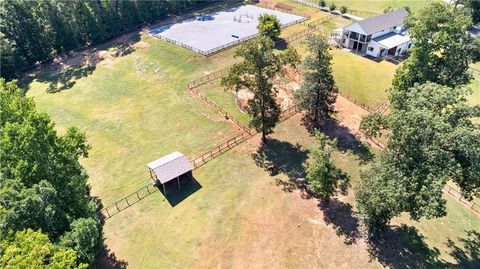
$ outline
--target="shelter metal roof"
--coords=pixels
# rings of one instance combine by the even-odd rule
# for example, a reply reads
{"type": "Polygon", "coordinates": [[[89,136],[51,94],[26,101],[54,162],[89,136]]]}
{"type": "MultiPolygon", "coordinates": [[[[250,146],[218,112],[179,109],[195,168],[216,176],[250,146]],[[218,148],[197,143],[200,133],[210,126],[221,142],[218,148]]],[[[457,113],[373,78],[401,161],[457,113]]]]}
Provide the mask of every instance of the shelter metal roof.
{"type": "Polygon", "coordinates": [[[187,157],[183,154],[177,151],[174,152],[154,161],[147,164],[147,167],[152,170],[155,174],[158,180],[163,184],[181,175],[193,170],[193,168],[190,162],[187,157]]]}

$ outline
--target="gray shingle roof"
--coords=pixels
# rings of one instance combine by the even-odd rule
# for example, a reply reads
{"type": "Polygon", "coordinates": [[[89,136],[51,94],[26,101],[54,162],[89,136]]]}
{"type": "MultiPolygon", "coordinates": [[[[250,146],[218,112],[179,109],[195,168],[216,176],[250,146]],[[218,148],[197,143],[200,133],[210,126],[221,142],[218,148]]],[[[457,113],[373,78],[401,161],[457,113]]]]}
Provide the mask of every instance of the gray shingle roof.
{"type": "Polygon", "coordinates": [[[366,35],[374,34],[374,33],[396,26],[402,24],[405,19],[410,14],[403,8],[391,12],[366,19],[358,22],[359,26],[365,31],[366,35]]]}

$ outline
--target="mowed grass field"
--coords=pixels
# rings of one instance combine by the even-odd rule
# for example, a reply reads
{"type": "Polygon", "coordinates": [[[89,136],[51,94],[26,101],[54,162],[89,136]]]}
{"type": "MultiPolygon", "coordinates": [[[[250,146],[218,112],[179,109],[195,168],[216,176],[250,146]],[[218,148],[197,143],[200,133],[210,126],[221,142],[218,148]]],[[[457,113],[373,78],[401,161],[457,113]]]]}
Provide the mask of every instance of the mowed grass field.
{"type": "MultiPolygon", "coordinates": [[[[331,2],[336,3],[337,9],[342,6],[345,6],[350,9],[361,11],[366,11],[376,13],[383,13],[386,8],[390,7],[394,9],[397,9],[408,6],[412,12],[414,12],[422,8],[430,2],[426,0],[326,0],[327,8],[331,2]]],[[[318,3],[318,1],[310,0],[308,2],[318,3]]]]}
{"type": "MultiPolygon", "coordinates": [[[[271,176],[255,163],[259,137],[255,137],[196,170],[194,174],[202,187],[173,208],[161,193],[152,194],[144,201],[107,221],[105,228],[108,233],[108,244],[120,258],[126,259],[132,268],[330,268],[378,268],[382,266],[402,267],[407,264],[437,268],[450,262],[455,264],[455,258],[449,253],[454,249],[445,244],[451,239],[454,245],[462,249],[461,238],[467,238],[467,231],[480,229],[480,221],[463,206],[447,197],[449,215],[444,218],[418,223],[410,221],[407,217],[395,219],[388,245],[374,245],[375,251],[367,251],[368,247],[358,233],[358,225],[353,215],[355,209],[352,192],[345,196],[339,195],[328,208],[322,208],[315,199],[302,199],[290,179],[305,173],[301,163],[307,160],[309,151],[316,143],[301,124],[299,114],[277,126],[271,141],[272,148],[266,159],[274,161],[280,171],[279,175],[271,176]],[[416,253],[410,256],[405,253],[416,253]]],[[[350,177],[353,187],[358,181],[358,175],[361,165],[358,157],[351,151],[343,152],[337,151],[334,155],[336,164],[350,177]]]]}
{"type": "MultiPolygon", "coordinates": [[[[352,190],[358,181],[360,172],[364,166],[360,155],[351,150],[339,150],[334,153],[335,162],[350,178],[352,186],[347,195],[339,195],[329,208],[321,208],[315,199],[303,199],[289,179],[304,176],[304,165],[315,142],[302,125],[298,115],[278,125],[275,130],[266,159],[275,162],[280,171],[279,175],[271,176],[261,167],[257,152],[259,137],[255,137],[194,171],[198,185],[190,185],[166,198],[162,193],[156,192],[107,221],[104,227],[105,243],[117,259],[128,263],[128,268],[244,268],[253,267],[286,268],[378,268],[385,266],[400,268],[407,264],[412,268],[423,267],[437,268],[456,262],[455,258],[462,254],[463,244],[460,239],[467,238],[467,231],[480,229],[478,218],[462,205],[448,198],[448,215],[444,218],[418,223],[410,221],[405,215],[395,220],[386,245],[379,244],[369,247],[358,235],[358,224],[353,215],[355,208],[352,190]],[[450,238],[461,251],[451,254],[455,247],[446,245],[450,238]],[[177,197],[186,197],[180,203],[177,197]]],[[[188,81],[230,65],[235,61],[232,57],[234,48],[206,58],[179,47],[143,35],[138,37],[149,46],[95,67],[92,73],[76,79],[72,88],[53,94],[44,92],[49,81],[55,79],[55,74],[42,75],[29,84],[28,96],[33,96],[40,109],[50,114],[55,121],[60,133],[68,126],[77,126],[86,132],[88,141],[92,148],[89,158],[82,161],[90,177],[89,182],[95,195],[106,205],[146,184],[148,180],[146,163],[178,149],[190,157],[200,154],[239,132],[236,126],[225,120],[223,116],[189,93],[185,87],[188,81]]],[[[209,97],[241,120],[246,120],[234,110],[234,99],[231,94],[219,91],[210,93],[209,97]]],[[[352,61],[353,54],[339,55],[352,63],[366,63],[352,61]]],[[[96,268],[108,268],[111,264],[97,263],[96,268]]],[[[352,93],[369,92],[356,86],[359,90],[352,93]]],[[[352,67],[337,65],[337,70],[352,67]]],[[[372,79],[370,85],[376,85],[377,81],[372,79]]],[[[341,83],[336,74],[337,84],[341,83]]]]}
{"type": "Polygon", "coordinates": [[[215,58],[207,59],[192,52],[147,36],[142,36],[143,41],[151,45],[148,49],[136,51],[126,56],[115,58],[113,63],[108,65],[99,64],[91,75],[78,79],[73,87],[58,93],[52,94],[45,93],[46,83],[35,81],[30,84],[28,95],[33,97],[40,108],[52,116],[60,130],[68,126],[76,126],[86,132],[88,141],[92,148],[89,158],[83,162],[90,176],[93,194],[99,196],[106,205],[148,183],[147,163],[173,151],[178,150],[191,157],[198,155],[238,132],[236,128],[213,110],[193,97],[186,89],[188,79],[203,75],[209,70],[216,70],[219,63],[214,63],[215,58]]]}

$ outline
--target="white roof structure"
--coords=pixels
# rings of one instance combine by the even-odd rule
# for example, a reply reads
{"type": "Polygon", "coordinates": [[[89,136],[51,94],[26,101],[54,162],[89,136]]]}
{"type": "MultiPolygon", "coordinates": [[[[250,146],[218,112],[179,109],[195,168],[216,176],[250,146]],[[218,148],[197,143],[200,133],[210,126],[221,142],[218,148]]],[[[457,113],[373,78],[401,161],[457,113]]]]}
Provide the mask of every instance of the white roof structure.
{"type": "Polygon", "coordinates": [[[174,152],[154,161],[147,164],[147,166],[155,175],[157,180],[159,180],[161,184],[163,184],[171,180],[192,170],[193,168],[190,162],[185,155],[177,151],[174,152]]]}
{"type": "Polygon", "coordinates": [[[373,39],[371,39],[380,45],[388,49],[393,48],[402,44],[409,42],[411,40],[409,36],[401,33],[400,34],[393,32],[390,33],[373,39]]]}

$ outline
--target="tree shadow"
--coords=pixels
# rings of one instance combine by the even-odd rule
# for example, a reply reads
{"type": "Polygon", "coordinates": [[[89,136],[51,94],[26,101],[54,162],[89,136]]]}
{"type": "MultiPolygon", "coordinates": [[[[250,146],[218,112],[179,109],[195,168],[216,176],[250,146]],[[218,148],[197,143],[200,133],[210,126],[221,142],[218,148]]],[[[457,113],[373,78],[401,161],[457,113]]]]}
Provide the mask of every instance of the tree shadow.
{"type": "Polygon", "coordinates": [[[451,250],[449,254],[455,259],[456,263],[456,267],[461,268],[480,268],[480,232],[472,230],[468,230],[467,233],[467,238],[461,238],[458,240],[464,244],[463,249],[455,245],[453,241],[449,238],[446,244],[451,250]]]}
{"type": "Polygon", "coordinates": [[[263,144],[256,152],[251,155],[257,166],[258,166],[267,170],[271,169],[272,165],[274,166],[274,170],[273,175],[280,173],[286,174],[291,181],[298,178],[304,178],[306,174],[304,163],[307,160],[309,151],[302,149],[299,144],[295,145],[285,141],[281,141],[274,139],[269,139],[268,142],[263,144]]]}
{"type": "Polygon", "coordinates": [[[275,44],[274,48],[278,50],[286,50],[288,47],[288,42],[283,38],[279,37],[275,40],[275,44]]]}
{"type": "Polygon", "coordinates": [[[327,225],[332,225],[333,228],[338,236],[344,237],[344,243],[348,245],[355,244],[360,236],[358,219],[354,215],[352,207],[349,203],[345,203],[335,198],[330,200],[327,202],[320,202],[318,206],[322,211],[324,216],[324,220],[327,225]]]}
{"type": "Polygon", "coordinates": [[[202,188],[201,184],[192,176],[185,174],[180,177],[180,190],[178,187],[178,183],[176,179],[170,181],[165,184],[166,195],[164,192],[163,186],[161,184],[156,186],[173,208],[194,193],[202,188]]]}
{"type": "Polygon", "coordinates": [[[383,235],[370,239],[368,242],[368,251],[371,257],[376,259],[384,266],[390,268],[444,268],[451,266],[439,259],[440,251],[436,248],[430,248],[426,242],[424,236],[420,234],[416,228],[403,224],[400,226],[389,226],[383,235]]]}
{"type": "Polygon", "coordinates": [[[126,41],[114,39],[113,41],[107,42],[81,52],[72,51],[72,52],[60,55],[46,63],[36,67],[36,71],[23,75],[19,81],[19,85],[26,93],[30,88],[30,83],[37,79],[39,82],[48,84],[46,91],[49,93],[54,93],[70,89],[75,85],[77,80],[91,75],[100,61],[104,59],[103,57],[111,58],[122,57],[130,54],[135,51],[132,45],[140,40],[140,34],[133,34],[126,41]],[[106,51],[102,56],[96,52],[100,50],[106,51]]]}
{"type": "Polygon", "coordinates": [[[327,120],[322,124],[317,127],[321,131],[331,139],[337,139],[337,147],[339,151],[345,152],[349,151],[358,157],[361,163],[363,164],[373,160],[374,155],[370,152],[369,148],[364,145],[358,138],[353,135],[347,127],[339,125],[337,121],[330,119],[332,120],[327,120]]]}
{"type": "Polygon", "coordinates": [[[128,262],[118,258],[113,251],[112,251],[104,244],[103,244],[98,253],[93,264],[92,263],[92,268],[97,269],[126,269],[128,266],[128,262]]]}

